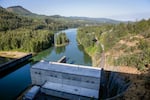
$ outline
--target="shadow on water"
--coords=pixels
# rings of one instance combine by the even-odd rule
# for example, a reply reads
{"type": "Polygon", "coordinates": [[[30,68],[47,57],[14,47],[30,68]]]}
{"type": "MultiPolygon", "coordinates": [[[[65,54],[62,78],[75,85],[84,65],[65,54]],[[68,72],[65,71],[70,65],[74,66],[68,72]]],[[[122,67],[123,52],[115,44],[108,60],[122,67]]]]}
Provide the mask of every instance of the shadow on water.
{"type": "Polygon", "coordinates": [[[52,52],[52,51],[54,47],[52,47],[39,53],[32,58],[33,62],[32,60],[33,64],[38,62],[43,59],[52,52]]]}
{"type": "Polygon", "coordinates": [[[88,56],[90,55],[88,55],[84,52],[83,56],[84,54],[84,63],[88,63],[91,62],[92,64],[91,58],[88,56]],[[89,60],[89,58],[90,58],[90,59],[89,60]]]}
{"type": "Polygon", "coordinates": [[[24,62],[16,66],[12,67],[7,70],[4,71],[0,73],[0,78],[2,78],[11,73],[22,67],[22,66],[27,64],[31,62],[32,61],[24,61],[24,62]]]}
{"type": "Polygon", "coordinates": [[[0,65],[6,63],[6,62],[14,60],[13,58],[3,57],[0,56],[0,65]]]}
{"type": "Polygon", "coordinates": [[[78,49],[82,52],[83,52],[83,55],[84,63],[88,63],[91,62],[92,63],[91,57],[84,51],[84,47],[82,45],[78,45],[78,49]]]}
{"type": "Polygon", "coordinates": [[[65,52],[66,48],[66,46],[61,46],[63,47],[55,47],[55,50],[56,54],[60,54],[65,52]]]}
{"type": "Polygon", "coordinates": [[[31,84],[30,72],[29,70],[31,66],[29,62],[28,61],[24,61],[26,62],[23,62],[16,66],[14,66],[10,69],[4,72],[0,73],[1,74],[0,77],[0,100],[17,100],[15,99],[17,95],[29,85],[31,84]]]}

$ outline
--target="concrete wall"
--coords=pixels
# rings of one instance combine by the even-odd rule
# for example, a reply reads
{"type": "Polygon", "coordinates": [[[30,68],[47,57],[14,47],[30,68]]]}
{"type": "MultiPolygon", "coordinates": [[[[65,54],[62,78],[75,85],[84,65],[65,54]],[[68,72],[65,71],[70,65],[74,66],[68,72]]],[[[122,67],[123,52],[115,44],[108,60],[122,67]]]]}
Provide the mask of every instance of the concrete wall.
{"type": "MultiPolygon", "coordinates": [[[[66,64],[56,63],[50,64],[46,62],[39,62],[39,64],[32,66],[31,70],[31,74],[32,84],[41,85],[41,86],[43,85],[47,82],[49,82],[63,84],[71,86],[75,86],[81,88],[79,87],[90,89],[95,91],[96,89],[97,93],[95,98],[98,98],[100,85],[100,79],[101,71],[102,70],[89,67],[85,66],[72,65],[66,64]],[[64,68],[65,69],[64,71],[60,68],[64,68]],[[60,69],[62,70],[59,70],[60,69]]],[[[48,88],[47,90],[44,91],[48,91],[48,88]]],[[[85,93],[86,95],[86,90],[85,93]]],[[[66,95],[65,93],[64,95],[66,95]]]]}
{"type": "Polygon", "coordinates": [[[32,54],[29,54],[25,56],[11,61],[0,65],[0,73],[4,72],[5,71],[10,70],[10,68],[11,68],[18,65],[19,64],[30,59],[31,57],[32,59],[32,54]]]}
{"type": "Polygon", "coordinates": [[[49,95],[50,94],[54,94],[52,95],[58,97],[62,98],[63,96],[64,99],[75,100],[97,100],[93,98],[93,99],[86,97],[82,97],[84,96],[70,94],[66,93],[53,90],[49,89],[42,88],[41,92],[42,91],[46,91],[44,92],[49,95]]]}
{"type": "Polygon", "coordinates": [[[100,79],[98,78],[93,77],[89,77],[78,75],[65,73],[52,71],[41,70],[40,68],[40,70],[36,69],[32,69],[31,72],[32,84],[34,84],[41,85],[48,81],[56,83],[61,83],[65,84],[78,86],[87,88],[96,89],[98,90],[99,89],[99,85],[100,79]]]}

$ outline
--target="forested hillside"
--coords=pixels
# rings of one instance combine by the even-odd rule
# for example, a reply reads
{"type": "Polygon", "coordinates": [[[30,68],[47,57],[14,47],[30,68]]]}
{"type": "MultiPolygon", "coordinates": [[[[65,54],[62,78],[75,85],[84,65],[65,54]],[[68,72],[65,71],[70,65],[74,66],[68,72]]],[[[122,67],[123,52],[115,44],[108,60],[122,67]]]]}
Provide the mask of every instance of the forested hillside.
{"type": "Polygon", "coordinates": [[[65,23],[63,23],[63,20],[59,21],[53,19],[49,17],[46,17],[41,19],[39,18],[25,17],[18,15],[15,13],[9,12],[5,9],[1,7],[0,10],[0,50],[4,51],[13,50],[21,51],[34,52],[38,52],[50,47],[54,44],[54,33],[57,31],[69,28],[70,27],[74,27],[79,26],[74,23],[69,23],[71,24],[65,23]]]}
{"type": "Polygon", "coordinates": [[[20,17],[12,13],[7,12],[5,9],[1,8],[0,9],[0,31],[4,31],[16,29],[22,27],[28,26],[32,24],[34,22],[32,21],[34,20],[30,19],[24,17],[20,17]]]}
{"type": "MultiPolygon", "coordinates": [[[[141,70],[148,66],[150,63],[150,20],[144,20],[137,22],[133,23],[129,23],[125,24],[126,23],[121,23],[117,25],[107,25],[97,26],[83,27],[78,30],[78,33],[77,38],[80,44],[82,44],[87,52],[91,55],[93,56],[97,53],[99,53],[99,55],[102,51],[102,47],[101,46],[103,43],[104,47],[105,53],[107,57],[107,59],[106,59],[108,64],[111,65],[131,66],[135,67],[141,70]]],[[[96,58],[100,60],[100,56],[96,58]]]]}
{"type": "Polygon", "coordinates": [[[123,100],[141,100],[141,99],[145,100],[149,100],[150,96],[150,19],[148,20],[142,20],[138,22],[125,24],[121,23],[117,25],[109,25],[95,26],[85,27],[79,28],[77,38],[78,42],[82,45],[87,53],[92,56],[93,65],[99,67],[99,66],[101,62],[101,59],[103,59],[102,54],[105,56],[105,68],[104,65],[100,66],[100,67],[104,67],[105,70],[107,70],[115,72],[126,73],[127,79],[130,80],[131,84],[127,91],[123,96],[123,100]],[[104,53],[103,54],[102,52],[104,48],[104,53]]]}
{"type": "Polygon", "coordinates": [[[0,50],[18,50],[32,52],[36,52],[40,51],[49,47],[53,44],[53,39],[54,35],[52,30],[51,32],[47,27],[46,24],[39,20],[23,17],[21,17],[17,15],[6,11],[5,9],[1,8],[0,9],[0,50]]]}

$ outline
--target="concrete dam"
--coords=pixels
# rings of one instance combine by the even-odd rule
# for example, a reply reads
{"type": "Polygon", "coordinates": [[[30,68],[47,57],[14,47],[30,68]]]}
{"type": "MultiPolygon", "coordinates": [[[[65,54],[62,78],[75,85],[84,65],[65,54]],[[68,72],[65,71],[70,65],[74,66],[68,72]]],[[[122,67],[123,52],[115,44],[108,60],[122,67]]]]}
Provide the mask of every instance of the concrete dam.
{"type": "Polygon", "coordinates": [[[78,100],[81,98],[93,98],[98,99],[99,95],[100,84],[101,70],[100,68],[96,68],[85,66],[68,64],[53,62],[40,62],[32,66],[31,71],[32,84],[38,85],[41,86],[41,92],[45,93],[46,94],[63,98],[73,100],[78,100]]]}
{"type": "Polygon", "coordinates": [[[102,69],[89,66],[76,65],[63,63],[53,62],[49,62],[41,61],[43,62],[39,62],[31,67],[30,71],[31,73],[32,84],[38,86],[40,86],[40,92],[44,94],[62,98],[72,100],[98,100],[103,99],[114,100],[119,97],[123,96],[124,91],[128,88],[129,84],[129,82],[127,82],[122,78],[118,75],[112,72],[106,72],[102,69]]]}

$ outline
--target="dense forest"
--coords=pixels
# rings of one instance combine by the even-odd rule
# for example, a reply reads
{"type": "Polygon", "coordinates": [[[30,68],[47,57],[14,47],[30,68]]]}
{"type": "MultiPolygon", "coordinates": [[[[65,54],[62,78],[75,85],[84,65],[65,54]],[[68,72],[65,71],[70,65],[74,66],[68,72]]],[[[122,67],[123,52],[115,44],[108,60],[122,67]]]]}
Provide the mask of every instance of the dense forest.
{"type": "Polygon", "coordinates": [[[65,45],[69,43],[69,39],[67,37],[65,32],[60,32],[62,33],[58,33],[55,38],[56,39],[55,42],[56,42],[55,45],[57,46],[61,46],[65,45]]]}
{"type": "Polygon", "coordinates": [[[31,18],[22,17],[12,13],[6,11],[5,9],[1,8],[0,9],[0,46],[0,50],[18,50],[32,52],[36,52],[40,51],[49,47],[53,44],[53,38],[54,36],[53,31],[51,31],[46,28],[46,24],[43,23],[37,20],[29,19],[31,18]]]}
{"type": "MultiPolygon", "coordinates": [[[[88,20],[84,20],[81,18],[77,18],[58,16],[60,15],[48,16],[35,14],[27,10],[20,6],[15,6],[7,9],[0,7],[0,50],[4,51],[13,50],[31,52],[38,52],[50,47],[54,44],[54,33],[58,32],[58,31],[70,28],[73,28],[81,26],[90,25],[94,25],[101,24],[101,21],[97,23],[96,21],[88,20]]],[[[117,21],[116,21],[105,19],[111,22],[119,22],[117,21]]],[[[61,44],[62,41],[63,43],[63,38],[61,42],[59,39],[58,40],[60,43],[57,44],[61,44]]]]}
{"type": "MultiPolygon", "coordinates": [[[[138,22],[133,23],[129,23],[111,24],[112,25],[107,24],[99,26],[92,26],[79,28],[78,32],[77,37],[78,42],[83,45],[86,51],[91,55],[101,54],[102,50],[101,44],[105,45],[104,46],[105,53],[107,57],[107,63],[111,64],[112,65],[132,66],[136,67],[141,70],[142,69],[143,69],[150,64],[150,19],[148,20],[142,20],[138,22]]],[[[100,59],[100,55],[96,58],[100,59]]]]}
{"type": "Polygon", "coordinates": [[[54,33],[60,30],[66,29],[70,27],[74,27],[77,26],[76,24],[72,23],[71,24],[63,23],[63,21],[59,21],[61,22],[55,20],[50,17],[46,17],[41,19],[39,18],[26,17],[18,15],[17,14],[6,11],[7,10],[1,7],[0,8],[0,50],[4,51],[9,50],[16,50],[30,52],[38,52],[48,48],[54,44],[54,33]]]}

